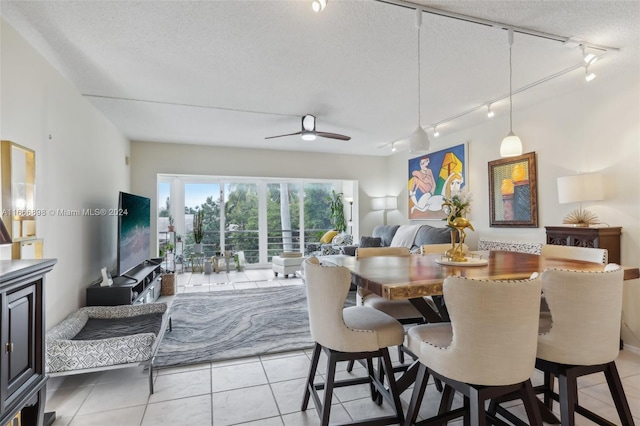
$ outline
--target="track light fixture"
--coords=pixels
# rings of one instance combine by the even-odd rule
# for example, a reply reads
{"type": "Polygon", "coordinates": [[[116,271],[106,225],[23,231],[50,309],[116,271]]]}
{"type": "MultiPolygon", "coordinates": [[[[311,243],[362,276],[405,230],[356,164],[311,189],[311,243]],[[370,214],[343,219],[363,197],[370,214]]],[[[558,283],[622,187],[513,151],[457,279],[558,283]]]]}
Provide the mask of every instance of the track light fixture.
{"type": "Polygon", "coordinates": [[[495,115],[494,111],[492,111],[492,104],[488,104],[487,107],[487,117],[489,118],[493,118],[495,115]]]}
{"type": "Polygon", "coordinates": [[[437,126],[434,126],[433,131],[434,137],[438,137],[440,134],[437,128],[437,126]]]}
{"type": "Polygon", "coordinates": [[[501,157],[512,157],[522,155],[523,148],[522,147],[522,143],[519,137],[514,134],[512,127],[512,48],[514,35],[512,29],[508,29],[509,55],[509,100],[510,112],[509,116],[510,120],[510,132],[503,140],[501,144],[500,151],[501,157]]]}
{"type": "Polygon", "coordinates": [[[327,4],[327,0],[313,0],[312,3],[312,7],[315,13],[316,12],[317,13],[321,11],[325,8],[327,4]]]}
{"type": "Polygon", "coordinates": [[[392,152],[396,152],[397,150],[395,146],[395,142],[392,142],[391,145],[391,150],[392,152]]]}
{"type": "Polygon", "coordinates": [[[596,74],[593,74],[595,73],[589,71],[589,67],[587,64],[585,67],[585,79],[588,83],[589,82],[596,78],[596,74]]]}
{"type": "Polygon", "coordinates": [[[584,62],[588,65],[592,65],[593,64],[598,60],[598,58],[595,54],[591,53],[585,53],[585,46],[581,44],[581,49],[583,57],[584,62]]]}

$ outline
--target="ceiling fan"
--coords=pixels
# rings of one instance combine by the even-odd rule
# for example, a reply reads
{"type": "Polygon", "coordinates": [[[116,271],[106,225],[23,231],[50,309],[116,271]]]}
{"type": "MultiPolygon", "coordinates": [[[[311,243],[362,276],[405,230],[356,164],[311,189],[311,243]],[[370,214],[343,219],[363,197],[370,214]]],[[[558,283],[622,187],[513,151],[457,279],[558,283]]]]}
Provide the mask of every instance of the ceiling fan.
{"type": "Polygon", "coordinates": [[[326,138],[342,140],[347,141],[351,139],[349,136],[334,133],[322,132],[316,131],[316,117],[312,115],[306,115],[302,117],[302,131],[294,133],[275,136],[267,137],[264,139],[270,139],[283,137],[295,135],[301,135],[303,140],[314,140],[318,137],[322,137],[326,138]]]}

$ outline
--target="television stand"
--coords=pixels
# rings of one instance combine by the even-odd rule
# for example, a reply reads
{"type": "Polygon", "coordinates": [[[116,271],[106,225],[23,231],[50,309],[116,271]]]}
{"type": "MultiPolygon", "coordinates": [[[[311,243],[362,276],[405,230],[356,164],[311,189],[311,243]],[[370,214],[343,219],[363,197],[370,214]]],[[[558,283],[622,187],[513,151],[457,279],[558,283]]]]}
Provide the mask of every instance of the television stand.
{"type": "Polygon", "coordinates": [[[125,274],[113,278],[113,284],[110,286],[101,286],[101,280],[87,288],[86,293],[86,306],[106,306],[125,305],[147,303],[157,300],[160,295],[161,289],[162,268],[158,259],[150,259],[125,274]]]}

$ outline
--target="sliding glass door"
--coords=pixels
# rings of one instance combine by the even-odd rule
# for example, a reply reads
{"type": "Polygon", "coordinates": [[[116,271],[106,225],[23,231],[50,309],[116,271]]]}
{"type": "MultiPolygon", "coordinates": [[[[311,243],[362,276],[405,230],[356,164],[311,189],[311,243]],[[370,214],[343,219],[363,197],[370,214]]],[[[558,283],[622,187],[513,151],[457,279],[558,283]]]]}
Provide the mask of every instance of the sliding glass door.
{"type": "Polygon", "coordinates": [[[174,219],[176,235],[182,235],[185,256],[189,256],[195,243],[193,233],[193,217],[199,211],[204,211],[204,227],[203,250],[207,257],[226,250],[243,251],[247,265],[263,265],[269,263],[272,257],[282,252],[304,252],[308,243],[317,242],[324,233],[332,228],[327,197],[334,190],[340,192],[344,181],[311,181],[299,179],[276,179],[175,176],[158,176],[158,213],[157,220],[160,244],[166,231],[170,215],[174,219]]]}

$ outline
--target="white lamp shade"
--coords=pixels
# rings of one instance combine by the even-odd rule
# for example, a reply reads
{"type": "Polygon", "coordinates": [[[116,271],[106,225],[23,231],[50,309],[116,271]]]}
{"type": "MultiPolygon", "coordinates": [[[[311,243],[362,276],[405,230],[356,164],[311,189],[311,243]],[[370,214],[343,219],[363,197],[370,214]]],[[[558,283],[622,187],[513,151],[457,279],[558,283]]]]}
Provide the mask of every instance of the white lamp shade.
{"type": "Polygon", "coordinates": [[[386,196],[388,197],[372,198],[372,210],[397,210],[398,206],[397,201],[397,197],[393,196],[386,196]]]}
{"type": "Polygon", "coordinates": [[[397,201],[397,197],[389,196],[385,198],[385,209],[388,210],[397,210],[398,205],[397,201]]]}
{"type": "Polygon", "coordinates": [[[560,204],[602,200],[604,199],[604,195],[602,175],[595,173],[590,174],[582,174],[564,177],[559,177],[557,181],[558,193],[558,199],[560,204]]]}
{"type": "Polygon", "coordinates": [[[427,134],[421,126],[418,126],[409,139],[409,152],[412,153],[424,152],[429,151],[430,147],[430,141],[427,134]]]}
{"type": "Polygon", "coordinates": [[[500,147],[500,153],[501,157],[512,157],[522,155],[522,143],[519,137],[512,132],[510,132],[503,140],[500,147]]]}
{"type": "Polygon", "coordinates": [[[382,197],[383,198],[374,198],[370,201],[372,201],[372,209],[375,210],[384,210],[386,206],[386,198],[382,197]]]}
{"type": "Polygon", "coordinates": [[[316,13],[321,11],[326,7],[327,1],[328,0],[313,0],[312,4],[312,8],[316,13]]]}

